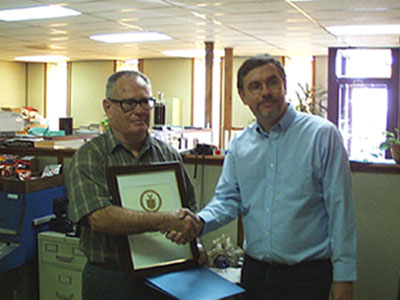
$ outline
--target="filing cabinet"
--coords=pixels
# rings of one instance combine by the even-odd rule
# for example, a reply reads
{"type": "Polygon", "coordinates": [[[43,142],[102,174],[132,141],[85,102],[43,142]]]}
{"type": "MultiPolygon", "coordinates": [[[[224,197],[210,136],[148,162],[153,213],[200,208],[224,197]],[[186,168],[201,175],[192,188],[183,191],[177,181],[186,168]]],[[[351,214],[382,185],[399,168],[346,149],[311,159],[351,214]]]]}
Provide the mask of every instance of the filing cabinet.
{"type": "Polygon", "coordinates": [[[81,282],[82,272],[86,261],[86,257],[79,249],[79,239],[75,237],[69,237],[62,233],[54,232],[43,232],[38,235],[39,259],[39,274],[40,300],[81,300],[81,282]]]}

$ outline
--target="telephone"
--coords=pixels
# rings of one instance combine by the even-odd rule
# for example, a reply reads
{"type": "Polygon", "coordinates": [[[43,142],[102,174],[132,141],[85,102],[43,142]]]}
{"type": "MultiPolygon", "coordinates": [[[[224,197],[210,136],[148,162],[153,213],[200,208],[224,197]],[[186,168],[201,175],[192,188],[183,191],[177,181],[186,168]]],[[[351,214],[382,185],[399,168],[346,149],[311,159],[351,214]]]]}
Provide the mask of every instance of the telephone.
{"type": "Polygon", "coordinates": [[[214,149],[216,149],[217,148],[213,145],[205,144],[197,144],[195,148],[191,151],[193,151],[193,154],[200,155],[213,155],[214,149]]]}

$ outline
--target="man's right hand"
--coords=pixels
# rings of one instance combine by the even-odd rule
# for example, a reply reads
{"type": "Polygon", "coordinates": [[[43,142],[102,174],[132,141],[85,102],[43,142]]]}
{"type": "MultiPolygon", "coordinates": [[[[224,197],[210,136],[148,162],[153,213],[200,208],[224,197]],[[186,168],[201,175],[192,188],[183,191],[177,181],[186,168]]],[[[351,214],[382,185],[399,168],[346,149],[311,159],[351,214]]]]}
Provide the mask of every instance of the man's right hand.
{"type": "Polygon", "coordinates": [[[173,222],[175,228],[167,231],[166,237],[172,241],[178,244],[184,244],[191,241],[198,236],[201,231],[203,230],[204,224],[202,220],[192,212],[188,209],[184,208],[175,212],[174,214],[176,218],[176,222],[173,222]]]}

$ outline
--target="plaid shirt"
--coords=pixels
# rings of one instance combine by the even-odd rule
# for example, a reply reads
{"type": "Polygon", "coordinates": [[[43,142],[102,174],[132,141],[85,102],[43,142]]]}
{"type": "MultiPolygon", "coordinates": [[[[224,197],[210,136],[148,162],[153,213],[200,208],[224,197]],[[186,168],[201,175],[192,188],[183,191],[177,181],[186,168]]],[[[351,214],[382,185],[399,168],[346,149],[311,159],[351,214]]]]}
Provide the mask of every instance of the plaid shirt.
{"type": "MultiPolygon", "coordinates": [[[[109,191],[106,173],[108,166],[129,166],[150,164],[154,162],[177,161],[182,162],[181,158],[177,151],[165,143],[153,138],[149,135],[137,158],[129,150],[125,148],[113,134],[110,129],[104,134],[96,137],[82,146],[74,155],[71,162],[68,175],[67,186],[69,202],[68,215],[73,222],[81,224],[80,248],[91,262],[110,263],[119,263],[120,261],[118,245],[118,237],[103,233],[91,231],[89,227],[85,221],[85,217],[95,210],[107,206],[116,204],[109,191]]],[[[184,182],[185,198],[188,201],[190,208],[195,209],[195,200],[194,189],[188,175],[183,166],[181,169],[184,182]]]]}

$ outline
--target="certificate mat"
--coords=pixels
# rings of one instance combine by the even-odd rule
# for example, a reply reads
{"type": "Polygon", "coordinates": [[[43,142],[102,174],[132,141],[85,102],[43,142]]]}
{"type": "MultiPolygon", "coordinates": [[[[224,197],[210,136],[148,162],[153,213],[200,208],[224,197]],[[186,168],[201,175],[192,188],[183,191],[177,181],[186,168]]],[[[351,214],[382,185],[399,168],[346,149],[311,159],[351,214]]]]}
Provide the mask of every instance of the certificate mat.
{"type": "MultiPolygon", "coordinates": [[[[153,213],[162,212],[172,212],[183,207],[187,207],[187,202],[183,199],[182,182],[180,170],[181,167],[179,163],[163,163],[158,164],[123,167],[110,167],[108,171],[110,190],[113,196],[122,207],[137,211],[153,213]]],[[[159,232],[146,232],[148,233],[134,234],[125,237],[121,243],[121,252],[126,273],[132,277],[140,277],[163,273],[184,268],[196,266],[197,250],[195,242],[189,243],[185,245],[178,245],[172,242],[159,232]]]]}

